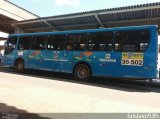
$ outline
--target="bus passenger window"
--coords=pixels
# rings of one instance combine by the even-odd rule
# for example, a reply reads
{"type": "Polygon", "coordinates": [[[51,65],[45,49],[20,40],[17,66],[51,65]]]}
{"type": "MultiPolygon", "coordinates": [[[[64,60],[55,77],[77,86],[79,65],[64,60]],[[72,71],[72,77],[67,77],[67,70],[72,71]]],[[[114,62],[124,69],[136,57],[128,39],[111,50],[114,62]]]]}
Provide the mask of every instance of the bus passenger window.
{"type": "Polygon", "coordinates": [[[80,50],[85,50],[86,48],[86,44],[80,44],[80,50]]]}
{"type": "Polygon", "coordinates": [[[29,50],[31,46],[31,44],[32,36],[22,36],[24,37],[20,37],[19,40],[18,46],[18,50],[29,50]]]}
{"type": "Polygon", "coordinates": [[[148,43],[140,43],[140,51],[144,51],[148,45],[148,43]]]}
{"type": "Polygon", "coordinates": [[[64,50],[65,46],[65,40],[66,36],[64,35],[50,35],[48,40],[48,44],[47,49],[50,50],[64,50]]]}
{"type": "Polygon", "coordinates": [[[36,50],[41,50],[46,49],[47,39],[48,41],[48,36],[34,36],[32,40],[32,44],[31,49],[36,50]]]}
{"type": "Polygon", "coordinates": [[[117,42],[115,45],[115,50],[119,50],[119,44],[117,42]]]}
{"type": "Polygon", "coordinates": [[[67,45],[67,50],[72,50],[72,47],[69,45],[67,45]]]}
{"type": "Polygon", "coordinates": [[[137,52],[144,51],[147,47],[149,42],[150,36],[150,32],[147,30],[131,30],[129,31],[121,31],[116,33],[115,38],[115,51],[130,52],[137,52]]]}
{"type": "Polygon", "coordinates": [[[67,36],[67,45],[66,49],[69,50],[82,51],[86,50],[87,36],[87,34],[71,34],[67,36]]]}
{"type": "Polygon", "coordinates": [[[112,50],[113,38],[113,33],[111,32],[102,32],[98,33],[90,33],[88,43],[88,50],[91,51],[110,51],[112,50]]]}

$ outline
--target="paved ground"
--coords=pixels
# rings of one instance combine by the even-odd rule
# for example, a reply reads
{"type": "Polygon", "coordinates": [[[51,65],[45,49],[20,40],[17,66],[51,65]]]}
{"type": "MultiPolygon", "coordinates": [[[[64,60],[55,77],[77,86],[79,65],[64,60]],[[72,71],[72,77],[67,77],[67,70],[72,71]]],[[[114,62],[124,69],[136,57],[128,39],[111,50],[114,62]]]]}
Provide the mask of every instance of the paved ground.
{"type": "MultiPolygon", "coordinates": [[[[17,74],[13,72],[4,71],[1,68],[0,73],[0,112],[10,111],[15,112],[33,112],[37,113],[52,112],[56,113],[57,112],[159,112],[160,108],[160,88],[143,87],[129,86],[125,87],[116,85],[105,84],[93,83],[82,83],[69,79],[73,77],[72,76],[65,74],[57,74],[53,76],[47,76],[47,72],[42,76],[40,71],[34,71],[34,73],[27,73],[23,75],[17,74]],[[58,77],[57,75],[62,75],[58,77]]],[[[49,71],[48,74],[52,74],[49,71]]]]}

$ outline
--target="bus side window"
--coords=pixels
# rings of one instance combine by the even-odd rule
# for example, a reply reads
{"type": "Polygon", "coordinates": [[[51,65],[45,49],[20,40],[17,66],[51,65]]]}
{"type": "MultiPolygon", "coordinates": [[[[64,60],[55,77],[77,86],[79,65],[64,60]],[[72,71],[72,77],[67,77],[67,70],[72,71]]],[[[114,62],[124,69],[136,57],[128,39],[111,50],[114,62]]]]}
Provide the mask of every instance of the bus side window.
{"type": "Polygon", "coordinates": [[[91,51],[111,51],[113,47],[113,33],[111,32],[101,32],[99,33],[90,33],[88,43],[88,50],[91,51]]]}
{"type": "Polygon", "coordinates": [[[128,31],[124,31],[116,32],[115,39],[115,51],[130,52],[135,52],[144,51],[147,47],[149,42],[150,34],[148,30],[132,30],[128,31]]]}
{"type": "Polygon", "coordinates": [[[144,51],[148,45],[148,43],[140,43],[140,51],[144,51]]]}
{"type": "Polygon", "coordinates": [[[66,49],[69,50],[82,51],[86,50],[86,48],[87,44],[86,46],[87,40],[87,34],[69,34],[67,37],[67,45],[66,49]]]}
{"type": "Polygon", "coordinates": [[[65,46],[65,40],[66,36],[64,35],[50,35],[48,40],[48,44],[47,49],[50,50],[64,50],[65,46]]]}
{"type": "Polygon", "coordinates": [[[150,33],[148,30],[144,30],[140,32],[140,36],[139,45],[139,49],[140,51],[144,51],[147,47],[149,45],[150,33]]]}
{"type": "Polygon", "coordinates": [[[32,40],[32,44],[31,49],[36,50],[42,50],[46,49],[47,39],[48,41],[48,36],[47,35],[45,36],[34,36],[32,40]]]}
{"type": "Polygon", "coordinates": [[[117,32],[115,35],[115,44],[114,45],[115,51],[121,51],[121,44],[123,40],[123,32],[117,32]]]}
{"type": "Polygon", "coordinates": [[[29,50],[31,46],[31,44],[32,36],[23,36],[19,38],[18,49],[19,50],[29,50]]]}

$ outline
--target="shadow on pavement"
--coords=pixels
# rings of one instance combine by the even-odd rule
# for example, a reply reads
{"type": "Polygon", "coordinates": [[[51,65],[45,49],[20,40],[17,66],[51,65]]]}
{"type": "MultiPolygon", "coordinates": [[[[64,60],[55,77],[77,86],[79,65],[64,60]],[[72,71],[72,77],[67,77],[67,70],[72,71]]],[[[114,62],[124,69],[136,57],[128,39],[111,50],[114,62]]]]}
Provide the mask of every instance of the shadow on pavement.
{"type": "Polygon", "coordinates": [[[9,106],[3,103],[0,103],[0,119],[50,119],[45,117],[41,117],[37,114],[29,113],[28,112],[24,110],[18,109],[17,108],[13,106],[9,106]]]}
{"type": "Polygon", "coordinates": [[[43,78],[43,80],[57,80],[67,82],[82,84],[87,85],[98,87],[114,89],[115,90],[120,90],[130,92],[155,92],[160,93],[160,85],[157,85],[156,88],[152,86],[153,85],[149,83],[144,81],[144,80],[127,79],[123,79],[117,78],[118,79],[112,78],[107,78],[93,77],[93,80],[89,82],[83,82],[74,80],[74,78],[72,74],[60,73],[46,71],[34,70],[26,70],[25,73],[21,74],[17,73],[14,69],[4,68],[1,67],[0,70],[0,72],[8,73],[13,74],[22,75],[32,77],[39,78],[43,78]]]}

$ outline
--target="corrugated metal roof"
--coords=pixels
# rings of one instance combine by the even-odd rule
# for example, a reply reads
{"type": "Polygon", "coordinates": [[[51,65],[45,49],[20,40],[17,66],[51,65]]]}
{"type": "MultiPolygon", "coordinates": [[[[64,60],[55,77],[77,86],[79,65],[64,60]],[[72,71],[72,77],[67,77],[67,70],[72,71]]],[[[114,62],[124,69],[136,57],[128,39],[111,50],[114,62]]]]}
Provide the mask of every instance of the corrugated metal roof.
{"type": "Polygon", "coordinates": [[[13,26],[22,29],[27,32],[47,31],[57,30],[61,31],[65,30],[84,29],[90,29],[102,27],[109,28],[107,27],[126,26],[130,26],[145,25],[152,24],[156,25],[160,25],[160,2],[156,2],[158,3],[153,3],[145,4],[130,6],[114,8],[98,10],[75,13],[63,15],[39,18],[36,19],[23,21],[13,24],[13,26]]]}
{"type": "Polygon", "coordinates": [[[10,25],[13,23],[17,21],[13,19],[12,19],[1,14],[0,15],[0,31],[7,32],[13,32],[14,28],[10,25]]]}

